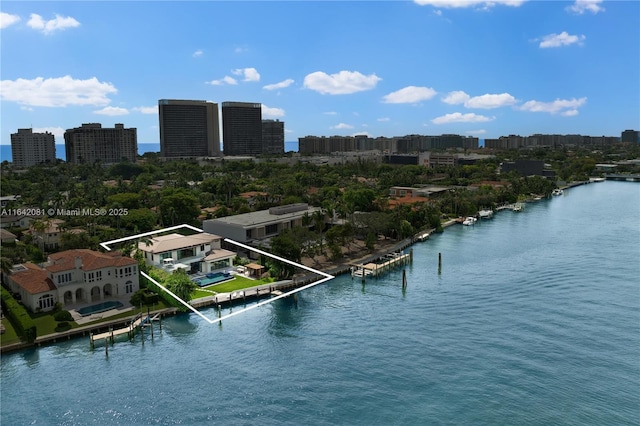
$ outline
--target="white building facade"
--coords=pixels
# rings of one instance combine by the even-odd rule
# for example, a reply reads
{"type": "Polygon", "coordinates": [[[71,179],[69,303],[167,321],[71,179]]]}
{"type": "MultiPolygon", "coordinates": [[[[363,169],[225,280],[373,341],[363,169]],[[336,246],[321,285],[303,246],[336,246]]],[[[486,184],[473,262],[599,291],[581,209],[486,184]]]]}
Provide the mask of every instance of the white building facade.
{"type": "Polygon", "coordinates": [[[117,252],[104,253],[83,249],[78,249],[56,253],[49,256],[48,261],[43,267],[29,263],[14,266],[6,280],[12,292],[19,294],[23,304],[34,312],[52,310],[58,302],[63,306],[100,302],[104,300],[130,296],[139,289],[139,281],[138,266],[136,261],[117,252]]]}
{"type": "Polygon", "coordinates": [[[232,268],[235,253],[221,248],[222,237],[205,232],[187,236],[176,233],[155,237],[146,242],[138,242],[138,248],[143,254],[146,264],[163,269],[173,270],[179,268],[185,269],[187,273],[193,274],[200,273],[206,273],[232,268]]]}

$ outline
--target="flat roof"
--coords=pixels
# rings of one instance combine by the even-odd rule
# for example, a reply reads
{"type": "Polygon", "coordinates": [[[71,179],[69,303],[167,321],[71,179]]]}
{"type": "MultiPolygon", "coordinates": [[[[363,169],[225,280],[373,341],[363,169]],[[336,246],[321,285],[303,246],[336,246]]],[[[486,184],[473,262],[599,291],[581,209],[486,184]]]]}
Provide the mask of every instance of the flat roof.
{"type": "Polygon", "coordinates": [[[204,222],[222,223],[229,225],[240,226],[246,228],[277,223],[279,223],[293,219],[301,218],[306,214],[311,214],[322,209],[319,207],[313,207],[309,206],[306,210],[297,211],[278,215],[272,214],[268,210],[264,210],[236,215],[213,219],[205,220],[204,222]]]}

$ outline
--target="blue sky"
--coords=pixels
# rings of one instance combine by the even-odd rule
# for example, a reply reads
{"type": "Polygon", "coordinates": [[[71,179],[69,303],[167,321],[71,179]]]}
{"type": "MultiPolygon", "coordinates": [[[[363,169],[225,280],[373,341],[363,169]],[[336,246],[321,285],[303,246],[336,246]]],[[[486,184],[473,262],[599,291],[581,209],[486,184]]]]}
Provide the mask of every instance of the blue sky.
{"type": "Polygon", "coordinates": [[[634,1],[417,0],[413,1],[299,1],[221,2],[217,1],[1,2],[0,144],[10,144],[10,134],[22,128],[53,131],[59,144],[65,129],[99,121],[107,128],[119,123],[138,128],[138,143],[159,142],[157,103],[160,98],[263,103],[263,117],[284,120],[287,141],[308,135],[350,135],[391,136],[453,133],[488,138],[511,134],[553,133],[619,136],[622,130],[640,128],[640,2],[634,1]]]}

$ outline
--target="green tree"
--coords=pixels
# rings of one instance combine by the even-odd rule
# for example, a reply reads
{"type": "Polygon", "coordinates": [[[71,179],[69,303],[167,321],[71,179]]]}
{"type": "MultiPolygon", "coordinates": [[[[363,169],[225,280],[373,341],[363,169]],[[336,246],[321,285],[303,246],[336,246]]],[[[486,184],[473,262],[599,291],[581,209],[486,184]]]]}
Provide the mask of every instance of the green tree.
{"type": "Polygon", "coordinates": [[[188,302],[197,288],[197,286],[189,277],[184,270],[178,269],[171,274],[164,283],[165,287],[181,299],[186,302],[188,302]]]}
{"type": "Polygon", "coordinates": [[[183,189],[177,190],[170,190],[164,193],[159,205],[161,214],[162,223],[166,226],[170,226],[183,223],[190,224],[194,222],[200,213],[197,199],[194,195],[183,189]]]}

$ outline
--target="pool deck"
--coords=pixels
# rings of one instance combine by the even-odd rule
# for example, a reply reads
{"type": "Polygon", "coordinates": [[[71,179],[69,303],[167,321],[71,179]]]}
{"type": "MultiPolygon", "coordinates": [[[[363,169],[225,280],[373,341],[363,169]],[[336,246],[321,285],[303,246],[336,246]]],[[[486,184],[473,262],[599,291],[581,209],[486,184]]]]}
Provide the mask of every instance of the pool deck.
{"type": "Polygon", "coordinates": [[[82,325],[126,312],[132,311],[133,307],[129,302],[128,297],[126,301],[125,298],[110,298],[106,300],[95,301],[89,304],[89,303],[76,304],[71,306],[67,306],[66,308],[71,314],[74,320],[78,325],[82,325]],[[89,306],[95,305],[99,303],[112,302],[119,302],[123,304],[123,306],[119,308],[115,308],[100,312],[99,312],[84,316],[77,311],[80,309],[89,306]]]}

